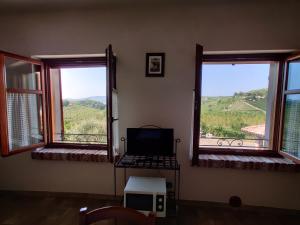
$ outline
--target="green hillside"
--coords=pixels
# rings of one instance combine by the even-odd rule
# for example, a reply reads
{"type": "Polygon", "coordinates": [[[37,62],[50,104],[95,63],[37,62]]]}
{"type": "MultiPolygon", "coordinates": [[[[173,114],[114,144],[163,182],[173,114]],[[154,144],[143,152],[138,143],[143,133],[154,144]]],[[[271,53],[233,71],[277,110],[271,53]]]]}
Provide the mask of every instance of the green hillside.
{"type": "MultiPolygon", "coordinates": [[[[91,134],[96,135],[101,134],[101,141],[105,141],[106,131],[106,107],[103,103],[91,100],[79,100],[77,101],[72,101],[70,102],[64,101],[63,111],[64,119],[64,128],[65,134],[91,134]]],[[[87,136],[82,136],[82,139],[86,139],[87,136]]],[[[72,136],[69,137],[72,138],[72,136]]]]}
{"type": "MultiPolygon", "coordinates": [[[[248,126],[261,124],[265,123],[266,115],[266,101],[267,89],[261,89],[259,90],[253,90],[249,92],[244,92],[236,93],[232,96],[208,97],[203,96],[201,104],[201,130],[203,134],[209,133],[215,136],[221,137],[246,138],[252,138],[241,131],[241,128],[248,126]]],[[[64,120],[64,126],[65,134],[86,134],[103,135],[104,139],[100,139],[105,141],[106,131],[106,107],[102,102],[89,99],[81,99],[79,100],[66,100],[63,102],[64,120]]]]}
{"type": "Polygon", "coordinates": [[[259,90],[253,90],[248,92],[244,92],[236,93],[232,96],[208,97],[202,97],[201,108],[201,129],[203,134],[210,133],[215,136],[222,137],[251,138],[241,131],[241,128],[248,126],[261,124],[265,123],[266,97],[267,93],[267,89],[261,89],[259,90]]]}
{"type": "Polygon", "coordinates": [[[246,100],[246,102],[254,106],[255,107],[256,107],[264,111],[266,110],[266,98],[262,98],[264,99],[257,99],[254,101],[252,101],[246,100]]]}
{"type": "Polygon", "coordinates": [[[234,96],[240,98],[244,99],[245,101],[246,102],[264,111],[266,110],[266,105],[267,89],[257,89],[259,90],[254,90],[247,92],[243,92],[237,93],[236,92],[234,96]]]}

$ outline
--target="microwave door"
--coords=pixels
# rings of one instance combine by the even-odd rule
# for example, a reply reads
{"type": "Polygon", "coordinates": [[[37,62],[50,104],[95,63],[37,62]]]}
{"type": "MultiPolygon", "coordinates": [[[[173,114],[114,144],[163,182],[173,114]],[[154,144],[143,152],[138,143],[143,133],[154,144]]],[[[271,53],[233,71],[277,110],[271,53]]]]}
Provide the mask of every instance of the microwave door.
{"type": "Polygon", "coordinates": [[[153,211],[153,195],[147,194],[135,194],[127,193],[126,196],[126,207],[131,208],[142,211],[153,211]]]}

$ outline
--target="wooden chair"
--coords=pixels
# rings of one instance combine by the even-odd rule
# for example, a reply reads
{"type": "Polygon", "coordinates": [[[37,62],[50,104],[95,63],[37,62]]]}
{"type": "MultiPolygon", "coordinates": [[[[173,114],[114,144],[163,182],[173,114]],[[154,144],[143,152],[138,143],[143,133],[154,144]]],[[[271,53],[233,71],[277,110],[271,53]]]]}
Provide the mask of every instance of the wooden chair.
{"type": "Polygon", "coordinates": [[[96,209],[89,212],[88,211],[87,207],[83,208],[80,209],[79,220],[79,225],[87,225],[103,220],[112,219],[130,222],[130,224],[141,225],[154,225],[155,223],[155,218],[154,214],[149,214],[149,216],[147,216],[133,209],[120,207],[116,206],[108,206],[110,207],[105,207],[96,209]]]}

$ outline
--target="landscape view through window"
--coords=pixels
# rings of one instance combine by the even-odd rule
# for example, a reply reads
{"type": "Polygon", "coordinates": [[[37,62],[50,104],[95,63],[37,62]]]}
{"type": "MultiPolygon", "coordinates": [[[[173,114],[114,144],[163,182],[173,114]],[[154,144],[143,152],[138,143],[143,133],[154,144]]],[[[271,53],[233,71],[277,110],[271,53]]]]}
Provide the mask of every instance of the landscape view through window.
{"type": "Polygon", "coordinates": [[[252,148],[263,149],[268,147],[269,141],[266,132],[268,128],[266,124],[268,116],[267,110],[270,64],[266,63],[260,64],[203,64],[202,81],[200,128],[200,135],[199,146],[235,147],[252,148]]]}
{"type": "Polygon", "coordinates": [[[107,144],[106,111],[106,68],[102,67],[90,67],[88,68],[73,68],[61,69],[61,86],[63,105],[63,127],[64,125],[63,141],[68,142],[107,144]]]}

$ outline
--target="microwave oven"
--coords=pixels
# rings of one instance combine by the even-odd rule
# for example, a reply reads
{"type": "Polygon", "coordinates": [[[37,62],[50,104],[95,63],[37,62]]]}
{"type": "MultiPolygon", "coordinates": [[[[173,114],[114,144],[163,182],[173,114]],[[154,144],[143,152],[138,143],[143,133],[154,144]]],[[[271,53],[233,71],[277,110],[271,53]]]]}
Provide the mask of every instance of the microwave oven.
{"type": "Polygon", "coordinates": [[[146,177],[142,177],[130,176],[127,182],[126,186],[124,190],[124,207],[131,208],[135,209],[147,215],[152,212],[158,217],[166,217],[166,179],[164,178],[146,177]]]}

